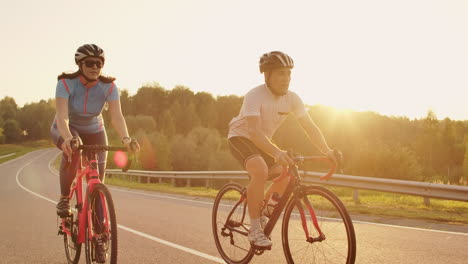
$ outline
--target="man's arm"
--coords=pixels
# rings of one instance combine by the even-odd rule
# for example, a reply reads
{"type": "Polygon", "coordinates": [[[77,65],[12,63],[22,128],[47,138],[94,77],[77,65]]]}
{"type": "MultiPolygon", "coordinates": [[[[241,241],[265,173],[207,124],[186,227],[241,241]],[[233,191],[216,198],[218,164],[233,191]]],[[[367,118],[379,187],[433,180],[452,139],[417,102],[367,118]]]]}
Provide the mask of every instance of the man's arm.
{"type": "Polygon", "coordinates": [[[275,161],[283,165],[292,165],[294,164],[292,160],[288,155],[287,152],[280,149],[272,143],[270,139],[262,133],[259,127],[260,125],[260,116],[246,116],[247,121],[249,134],[250,138],[255,145],[263,151],[269,154],[275,158],[275,161]]]}
{"type": "Polygon", "coordinates": [[[333,152],[329,147],[322,133],[318,127],[312,120],[308,114],[307,114],[297,119],[305,131],[311,142],[311,143],[319,149],[319,151],[328,156],[333,156],[332,154],[333,152]]]}

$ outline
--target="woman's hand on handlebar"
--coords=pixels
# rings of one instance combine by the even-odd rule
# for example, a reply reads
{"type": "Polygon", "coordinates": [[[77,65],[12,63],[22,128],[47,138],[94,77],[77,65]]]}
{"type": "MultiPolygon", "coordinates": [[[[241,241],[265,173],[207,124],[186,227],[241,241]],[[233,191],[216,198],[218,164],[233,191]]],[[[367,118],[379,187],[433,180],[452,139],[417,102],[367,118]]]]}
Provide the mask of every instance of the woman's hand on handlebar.
{"type": "Polygon", "coordinates": [[[129,152],[140,152],[140,146],[136,139],[132,138],[129,138],[130,140],[123,141],[123,143],[127,148],[129,152]]]}
{"type": "Polygon", "coordinates": [[[70,143],[70,141],[74,138],[72,137],[65,139],[61,145],[61,149],[68,158],[69,161],[71,158],[72,149],[70,143]]]}

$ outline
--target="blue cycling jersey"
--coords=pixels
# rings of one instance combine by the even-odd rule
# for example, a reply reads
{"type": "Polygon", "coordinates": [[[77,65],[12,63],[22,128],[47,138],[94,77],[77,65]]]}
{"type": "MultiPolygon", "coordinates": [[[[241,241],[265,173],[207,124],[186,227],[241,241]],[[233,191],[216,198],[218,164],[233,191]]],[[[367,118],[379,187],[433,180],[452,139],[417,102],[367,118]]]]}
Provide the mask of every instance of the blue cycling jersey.
{"type": "MultiPolygon", "coordinates": [[[[64,98],[68,99],[69,125],[74,128],[80,133],[97,133],[105,130],[102,115],[102,111],[106,102],[120,99],[119,98],[119,93],[117,88],[114,83],[105,83],[100,81],[89,83],[85,80],[83,76],[72,79],[62,79],[58,81],[56,89],[56,98],[64,98]]],[[[54,120],[53,126],[56,127],[56,120],[54,120]]]]}

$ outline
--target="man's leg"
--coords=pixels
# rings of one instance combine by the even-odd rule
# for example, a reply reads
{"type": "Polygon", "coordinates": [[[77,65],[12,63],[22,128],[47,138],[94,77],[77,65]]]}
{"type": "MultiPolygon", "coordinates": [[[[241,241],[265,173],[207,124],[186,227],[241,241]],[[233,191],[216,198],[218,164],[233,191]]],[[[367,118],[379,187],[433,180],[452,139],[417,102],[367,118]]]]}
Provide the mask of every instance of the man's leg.
{"type": "Polygon", "coordinates": [[[251,177],[250,183],[247,187],[247,196],[248,210],[251,222],[251,225],[248,238],[254,245],[260,248],[270,248],[272,244],[270,240],[264,235],[263,228],[261,224],[261,210],[264,192],[265,183],[268,177],[268,168],[263,158],[259,155],[257,155],[248,159],[245,164],[246,169],[251,177]]]}
{"type": "Polygon", "coordinates": [[[260,217],[260,214],[264,193],[265,184],[268,177],[268,168],[263,158],[259,155],[247,160],[245,164],[246,169],[249,174],[251,178],[250,182],[247,188],[248,205],[248,209],[250,217],[255,219],[260,217]]]}
{"type": "MultiPolygon", "coordinates": [[[[264,196],[265,203],[266,202],[267,202],[271,195],[271,194],[275,192],[282,196],[289,182],[289,178],[283,178],[283,179],[277,182],[273,182],[273,183],[268,189],[264,196]]],[[[282,171],[282,166],[278,165],[279,166],[275,166],[270,169],[269,175],[280,175],[282,171]]]]}
{"type": "Polygon", "coordinates": [[[248,172],[250,176],[250,182],[247,188],[247,195],[248,211],[251,222],[248,238],[251,243],[260,248],[271,248],[271,242],[264,234],[261,222],[261,209],[264,193],[265,183],[268,177],[268,166],[257,147],[248,139],[240,137],[233,137],[228,140],[229,146],[232,154],[241,163],[248,172]]]}

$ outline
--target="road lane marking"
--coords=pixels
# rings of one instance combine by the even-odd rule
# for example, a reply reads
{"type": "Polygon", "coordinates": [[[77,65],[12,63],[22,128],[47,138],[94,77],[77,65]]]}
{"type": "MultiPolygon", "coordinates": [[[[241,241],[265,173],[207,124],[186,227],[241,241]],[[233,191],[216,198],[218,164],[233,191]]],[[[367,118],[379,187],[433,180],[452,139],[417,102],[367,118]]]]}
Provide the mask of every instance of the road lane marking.
{"type": "MultiPolygon", "coordinates": [[[[121,229],[151,240],[183,251],[218,263],[226,263],[221,259],[193,249],[176,244],[147,234],[130,228],[119,224],[117,226],[121,229]]],[[[34,161],[39,158],[50,152],[46,152],[34,158],[28,162],[19,169],[16,174],[16,181],[18,185],[24,190],[55,205],[57,202],[53,200],[41,195],[34,192],[30,190],[24,186],[19,182],[19,175],[23,169],[29,165],[34,161]]],[[[51,162],[49,162],[49,170],[51,167],[51,162]]]]}
{"type": "Polygon", "coordinates": [[[23,189],[24,190],[38,197],[46,200],[52,203],[56,204],[56,201],[53,200],[41,195],[34,192],[30,190],[21,184],[19,180],[19,175],[22,170],[26,167],[32,163],[32,162],[48,153],[48,150],[40,155],[35,157],[25,164],[17,171],[16,175],[16,179],[17,185],[23,189]]]}
{"type": "Polygon", "coordinates": [[[203,253],[180,245],[169,242],[153,236],[147,234],[130,228],[126,227],[122,225],[118,224],[118,227],[124,230],[143,237],[162,244],[181,250],[186,252],[211,260],[218,263],[225,263],[222,259],[203,253]]]}
{"type": "Polygon", "coordinates": [[[10,153],[12,154],[8,154],[6,155],[0,156],[0,159],[15,155],[17,153],[10,153]]]}

